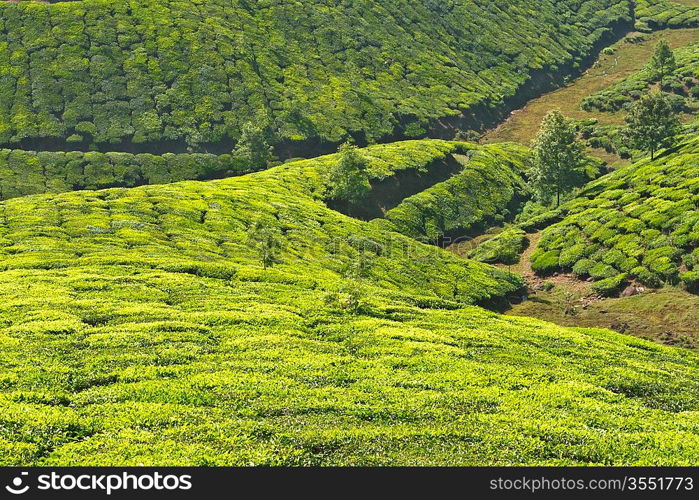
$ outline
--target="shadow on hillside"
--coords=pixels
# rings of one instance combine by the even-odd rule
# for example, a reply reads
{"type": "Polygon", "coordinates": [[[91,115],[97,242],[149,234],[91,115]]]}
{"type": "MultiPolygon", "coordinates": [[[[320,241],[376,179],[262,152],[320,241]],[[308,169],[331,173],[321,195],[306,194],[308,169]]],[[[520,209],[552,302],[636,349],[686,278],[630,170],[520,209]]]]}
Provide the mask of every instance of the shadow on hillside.
{"type": "Polygon", "coordinates": [[[390,177],[380,180],[371,181],[372,188],[367,198],[361,205],[351,204],[343,201],[333,200],[327,200],[328,207],[351,217],[366,221],[383,217],[386,212],[399,205],[402,201],[435,185],[446,180],[463,169],[463,165],[455,159],[451,154],[444,159],[433,162],[422,171],[415,169],[400,170],[390,177]]]}

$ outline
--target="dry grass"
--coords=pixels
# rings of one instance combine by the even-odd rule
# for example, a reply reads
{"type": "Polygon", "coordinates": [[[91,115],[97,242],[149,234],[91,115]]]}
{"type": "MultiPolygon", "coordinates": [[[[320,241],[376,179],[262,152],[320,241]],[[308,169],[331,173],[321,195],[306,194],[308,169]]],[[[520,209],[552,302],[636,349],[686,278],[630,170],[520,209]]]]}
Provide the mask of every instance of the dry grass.
{"type": "MultiPolygon", "coordinates": [[[[559,109],[567,116],[580,119],[597,118],[602,124],[622,124],[624,117],[624,113],[608,113],[586,112],[579,108],[582,99],[619,81],[640,70],[649,60],[658,41],[664,38],[673,49],[699,40],[699,29],[681,29],[656,32],[649,36],[647,40],[634,44],[621,41],[612,46],[616,53],[609,55],[602,54],[594,66],[581,77],[562,88],[530,101],[525,107],[514,112],[509,119],[497,128],[486,133],[483,141],[490,142],[513,141],[528,144],[534,137],[544,116],[551,110],[559,109]]],[[[606,154],[610,157],[602,159],[614,161],[616,157],[606,154]]]]}

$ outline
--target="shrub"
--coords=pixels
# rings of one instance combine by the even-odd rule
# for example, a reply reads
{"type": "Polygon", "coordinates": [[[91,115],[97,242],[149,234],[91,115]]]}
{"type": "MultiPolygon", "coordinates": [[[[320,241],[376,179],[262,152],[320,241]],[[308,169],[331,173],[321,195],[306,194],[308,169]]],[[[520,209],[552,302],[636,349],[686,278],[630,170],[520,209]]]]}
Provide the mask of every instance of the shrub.
{"type": "Polygon", "coordinates": [[[591,270],[595,263],[593,260],[587,259],[582,259],[575,263],[572,269],[574,273],[578,276],[583,278],[589,276],[591,270]]]}
{"type": "Polygon", "coordinates": [[[540,252],[537,251],[538,255],[532,255],[532,260],[531,267],[536,273],[543,274],[549,274],[557,270],[559,267],[560,252],[556,251],[540,252]]]}
{"type": "Polygon", "coordinates": [[[517,229],[506,229],[505,231],[480,245],[468,254],[469,257],[480,262],[509,264],[508,265],[517,263],[520,255],[524,249],[526,238],[526,234],[523,230],[517,229]]]}
{"type": "Polygon", "coordinates": [[[628,282],[627,279],[628,275],[624,273],[598,281],[592,285],[592,290],[599,295],[605,297],[612,297],[618,295],[628,282]]]}
{"type": "Polygon", "coordinates": [[[691,271],[680,274],[680,279],[689,292],[695,293],[699,293],[699,271],[691,271]]]}

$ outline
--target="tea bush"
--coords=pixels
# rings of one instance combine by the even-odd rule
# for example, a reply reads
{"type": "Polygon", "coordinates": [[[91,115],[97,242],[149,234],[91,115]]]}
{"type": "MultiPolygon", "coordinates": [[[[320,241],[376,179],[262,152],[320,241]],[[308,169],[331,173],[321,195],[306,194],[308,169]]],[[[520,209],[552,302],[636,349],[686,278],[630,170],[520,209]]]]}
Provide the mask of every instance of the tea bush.
{"type": "Polygon", "coordinates": [[[477,261],[493,264],[499,263],[509,265],[517,263],[520,255],[525,248],[526,238],[526,232],[518,228],[508,228],[503,231],[492,238],[477,246],[475,249],[468,253],[468,257],[477,261]]]}

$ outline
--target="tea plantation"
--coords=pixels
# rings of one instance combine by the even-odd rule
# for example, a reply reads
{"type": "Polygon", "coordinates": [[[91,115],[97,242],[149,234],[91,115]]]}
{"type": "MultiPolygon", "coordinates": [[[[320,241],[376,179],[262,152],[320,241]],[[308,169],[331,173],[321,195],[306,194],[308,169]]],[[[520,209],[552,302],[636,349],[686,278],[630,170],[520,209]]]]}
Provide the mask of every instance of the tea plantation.
{"type": "MultiPolygon", "coordinates": [[[[467,304],[486,303],[518,290],[522,281],[504,271],[468,260],[326,208],[327,173],[337,156],[286,164],[260,173],[222,180],[30,196],[0,202],[0,343],[0,462],[4,465],[166,465],[182,464],[205,465],[693,464],[699,454],[699,355],[606,331],[562,328],[542,321],[501,316],[467,304]],[[280,244],[272,266],[264,269],[249,232],[261,222],[274,230],[280,244]]],[[[416,141],[364,149],[372,178],[385,178],[407,169],[417,169],[479,148],[440,141],[416,141]]]]}
{"type": "Polygon", "coordinates": [[[689,289],[696,289],[699,284],[699,137],[691,136],[673,150],[667,151],[654,161],[645,160],[617,171],[593,182],[584,189],[579,197],[562,207],[563,220],[545,229],[539,246],[532,256],[532,268],[543,273],[559,270],[571,270],[580,277],[591,277],[597,281],[596,290],[602,294],[614,294],[630,280],[634,279],[650,287],[657,287],[665,283],[676,284],[682,280],[689,289]]]}
{"type": "Polygon", "coordinates": [[[351,134],[362,140],[423,135],[436,119],[498,106],[529,82],[533,74],[576,66],[612,28],[632,25],[631,2],[624,0],[515,0],[506,2],[379,0],[346,2],[209,0],[204,2],[173,0],[87,0],[75,2],[0,2],[0,144],[34,149],[129,148],[141,145],[147,152],[213,144],[229,148],[246,122],[266,124],[273,143],[341,142],[351,134]]]}
{"type": "MultiPolygon", "coordinates": [[[[630,31],[699,26],[699,8],[664,0],[353,0],[349,1],[233,0],[49,0],[0,3],[0,195],[0,466],[143,465],[159,466],[504,465],[697,465],[699,458],[699,353],[596,328],[567,328],[540,320],[496,314],[524,298],[533,276],[567,271],[569,282],[590,279],[594,294],[611,297],[632,281],[656,288],[668,284],[679,297],[699,292],[699,121],[688,124],[677,147],[589,182],[554,211],[531,202],[529,149],[516,143],[480,144],[421,137],[471,137],[467,131],[495,124],[512,109],[579,72],[604,45],[630,31]],[[474,237],[482,244],[455,254],[442,247],[474,237]],[[364,146],[310,159],[282,159],[317,156],[348,140],[364,146]],[[359,178],[361,195],[345,188],[359,178]],[[504,268],[517,263],[522,277],[504,268]]],[[[585,110],[617,113],[656,83],[646,69],[584,99],[585,110]]],[[[680,112],[697,108],[697,43],[676,50],[678,69],[664,81],[680,112]]],[[[611,146],[619,129],[590,120],[577,124],[590,145],[611,146]]],[[[600,163],[590,160],[585,181],[601,174],[600,163]]]]}
{"type": "Polygon", "coordinates": [[[635,3],[635,13],[637,20],[637,28],[645,30],[669,28],[696,27],[699,26],[699,6],[686,5],[670,0],[637,0],[635,3]]]}

